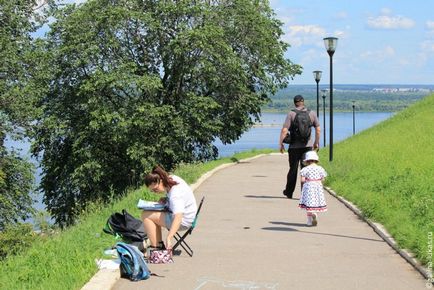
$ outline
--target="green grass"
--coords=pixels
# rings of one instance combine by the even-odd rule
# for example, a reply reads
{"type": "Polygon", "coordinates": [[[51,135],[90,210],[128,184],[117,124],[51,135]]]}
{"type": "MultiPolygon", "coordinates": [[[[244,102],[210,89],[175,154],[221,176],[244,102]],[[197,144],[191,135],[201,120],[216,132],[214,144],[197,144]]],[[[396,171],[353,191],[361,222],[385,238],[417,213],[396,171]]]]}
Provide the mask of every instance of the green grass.
{"type": "MultiPolygon", "coordinates": [[[[320,151],[321,162],[329,174],[327,185],[333,188],[336,192],[357,205],[367,217],[384,225],[402,247],[411,250],[426,266],[432,259],[428,253],[429,244],[428,235],[434,231],[434,133],[434,95],[425,98],[386,121],[374,127],[334,145],[334,162],[328,162],[328,147],[320,151]]],[[[142,188],[128,193],[125,197],[109,205],[95,205],[86,212],[78,224],[63,231],[49,239],[37,240],[28,250],[17,256],[12,256],[0,264],[0,289],[80,289],[97,271],[94,259],[102,257],[104,249],[115,243],[115,239],[101,231],[109,215],[124,208],[134,215],[139,216],[140,212],[135,206],[139,198],[145,199],[152,198],[148,191],[142,188]]],[[[234,162],[263,153],[276,152],[272,150],[256,150],[237,154],[230,158],[225,158],[210,162],[186,165],[180,165],[174,173],[183,177],[190,183],[194,183],[200,176],[222,164],[234,162]]]]}
{"type": "MultiPolygon", "coordinates": [[[[12,256],[1,262],[0,267],[0,289],[10,290],[17,289],[21,290],[40,289],[48,290],[55,289],[79,289],[86,284],[97,271],[95,260],[103,257],[103,250],[113,245],[116,241],[113,236],[103,233],[102,229],[111,214],[126,209],[136,217],[140,217],[140,210],[136,208],[138,198],[151,199],[156,198],[147,189],[141,188],[130,192],[123,198],[108,205],[92,205],[76,225],[64,230],[48,239],[37,239],[28,250],[17,256],[12,256]]],[[[186,165],[181,165],[173,172],[193,184],[200,176],[222,164],[236,162],[240,160],[262,154],[274,152],[273,150],[254,150],[237,154],[232,157],[219,159],[211,162],[186,165]]]]}
{"type": "Polygon", "coordinates": [[[328,162],[329,153],[327,148],[320,153],[323,166],[327,169],[329,176],[326,184],[336,192],[357,205],[368,219],[381,222],[392,235],[401,247],[412,251],[420,261],[426,264],[433,259],[428,250],[429,242],[428,235],[434,231],[434,96],[434,95],[425,98],[378,125],[342,142],[335,144],[333,154],[333,162],[328,162]]]}

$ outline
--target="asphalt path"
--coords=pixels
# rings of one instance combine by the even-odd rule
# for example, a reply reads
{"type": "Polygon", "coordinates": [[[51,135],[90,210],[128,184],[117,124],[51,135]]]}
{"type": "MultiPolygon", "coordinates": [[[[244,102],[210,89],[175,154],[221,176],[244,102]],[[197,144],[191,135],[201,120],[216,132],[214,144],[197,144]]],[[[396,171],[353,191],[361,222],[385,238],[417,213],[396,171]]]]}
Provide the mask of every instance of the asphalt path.
{"type": "Polygon", "coordinates": [[[184,252],[174,258],[174,264],[149,265],[151,271],[161,276],[138,282],[132,282],[126,279],[118,279],[112,288],[116,290],[151,289],[207,290],[216,289],[379,289],[407,290],[426,289],[426,281],[416,270],[399,255],[367,224],[339,201],[327,193],[326,195],[329,210],[319,215],[318,227],[307,227],[305,212],[297,208],[300,192],[298,187],[293,199],[288,199],[282,195],[288,168],[287,154],[271,154],[238,163],[218,171],[204,181],[194,192],[198,201],[205,195],[205,199],[196,230],[186,239],[194,251],[194,256],[190,257],[184,252]]]}

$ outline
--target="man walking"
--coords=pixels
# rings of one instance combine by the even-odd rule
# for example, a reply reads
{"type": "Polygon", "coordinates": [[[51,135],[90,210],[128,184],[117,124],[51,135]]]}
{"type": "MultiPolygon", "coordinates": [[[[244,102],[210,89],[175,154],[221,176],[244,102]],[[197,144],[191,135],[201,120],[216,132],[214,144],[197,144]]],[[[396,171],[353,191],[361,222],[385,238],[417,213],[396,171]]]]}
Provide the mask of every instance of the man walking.
{"type": "MultiPolygon", "coordinates": [[[[315,112],[307,109],[304,104],[304,98],[300,95],[296,95],[294,98],[295,109],[289,111],[286,118],[281,131],[279,143],[280,147],[280,151],[282,154],[285,150],[283,140],[289,131],[291,140],[288,147],[289,167],[287,178],[286,188],[284,189],[283,194],[288,198],[292,198],[296,184],[299,165],[305,152],[319,149],[320,132],[321,132],[318,118],[315,112]],[[311,127],[315,127],[315,138],[313,142],[311,135],[311,127]]],[[[302,163],[300,167],[304,167],[302,163]]]]}

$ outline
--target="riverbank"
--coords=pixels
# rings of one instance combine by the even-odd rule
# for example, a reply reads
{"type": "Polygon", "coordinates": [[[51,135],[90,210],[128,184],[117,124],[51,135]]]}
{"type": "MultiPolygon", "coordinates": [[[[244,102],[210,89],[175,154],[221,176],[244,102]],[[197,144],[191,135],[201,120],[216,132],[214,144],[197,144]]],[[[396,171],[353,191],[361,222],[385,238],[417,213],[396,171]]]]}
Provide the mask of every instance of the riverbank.
{"type": "MultiPolygon", "coordinates": [[[[152,194],[143,188],[128,192],[122,199],[117,199],[108,204],[93,204],[89,206],[86,212],[82,212],[78,223],[56,233],[52,237],[40,236],[34,236],[32,244],[23,248],[19,255],[9,257],[0,264],[0,289],[16,290],[27,289],[59,289],[63,290],[70,289],[80,289],[98,270],[95,263],[95,259],[104,258],[104,250],[116,242],[113,237],[103,233],[102,229],[108,217],[114,212],[120,212],[125,209],[135,216],[140,216],[140,211],[135,206],[139,198],[144,199],[152,198],[152,194]]],[[[174,173],[182,177],[190,184],[199,179],[202,175],[223,164],[235,163],[239,160],[271,152],[271,150],[255,150],[255,151],[239,153],[227,158],[223,158],[210,162],[179,166],[174,173]]]]}
{"type": "MultiPolygon", "coordinates": [[[[223,144],[218,140],[214,143],[217,147],[219,151],[219,157],[227,157],[237,153],[243,152],[255,149],[269,149],[278,150],[278,137],[287,112],[283,113],[265,113],[262,115],[261,122],[255,125],[241,136],[240,139],[232,144],[223,144]]],[[[334,143],[339,142],[353,135],[352,128],[353,117],[352,113],[334,113],[334,143]]],[[[382,112],[378,113],[356,113],[355,118],[355,131],[358,133],[371,127],[378,123],[391,117],[395,113],[387,112],[382,112]]],[[[24,158],[28,158],[34,163],[36,168],[35,177],[35,188],[39,185],[41,178],[42,171],[36,159],[30,157],[29,148],[30,150],[30,141],[18,142],[7,139],[7,144],[8,148],[13,148],[21,150],[24,158]]],[[[324,147],[324,131],[326,135],[326,145],[329,141],[329,116],[327,112],[325,118],[325,128],[322,114],[320,114],[320,120],[322,128],[321,143],[321,147],[324,147]]],[[[35,202],[34,207],[41,212],[45,207],[42,201],[42,193],[34,193],[35,202]]],[[[49,221],[48,217],[46,220],[49,221]]]]}
{"type": "MultiPolygon", "coordinates": [[[[434,148],[425,144],[433,144],[434,136],[426,133],[426,128],[419,124],[432,124],[434,113],[434,95],[375,127],[337,144],[333,162],[327,162],[328,148],[320,150],[321,163],[329,173],[327,184],[337,192],[358,206],[365,216],[382,223],[393,236],[401,248],[407,248],[426,264],[430,263],[429,247],[430,243],[427,233],[432,232],[434,216],[433,208],[434,176],[430,173],[434,172],[434,148]],[[402,136],[406,136],[414,142],[402,142],[402,136]]],[[[108,235],[102,234],[102,227],[110,213],[124,209],[131,209],[131,213],[139,217],[140,213],[134,206],[139,198],[143,198],[147,190],[142,189],[128,193],[123,199],[114,201],[109,205],[91,207],[88,213],[80,218],[80,223],[60,233],[58,237],[34,245],[19,257],[13,257],[1,265],[0,273],[9,273],[0,278],[0,285],[5,285],[6,289],[77,289],[86,283],[96,271],[94,258],[101,258],[103,249],[113,242],[108,235]],[[47,270],[40,265],[50,265],[48,278],[47,270]],[[62,266],[52,261],[63,261],[62,266]]],[[[283,197],[280,192],[267,199],[274,182],[268,183],[270,176],[262,167],[258,172],[249,171],[249,178],[241,179],[230,177],[237,185],[233,187],[242,197],[260,203],[262,209],[279,196],[283,197]],[[239,182],[253,182],[259,182],[252,191],[239,182]],[[256,189],[264,188],[266,192],[255,192],[256,189]]],[[[224,163],[230,163],[249,157],[243,154],[203,164],[187,165],[175,173],[193,183],[199,176],[224,163]]],[[[278,234],[292,233],[297,225],[289,225],[280,223],[293,223],[285,216],[274,218],[267,215],[270,211],[262,215],[268,221],[276,222],[273,226],[290,228],[286,230],[275,229],[278,234]]],[[[266,253],[270,242],[266,239],[266,247],[251,250],[250,253],[266,253]]],[[[219,183],[217,189],[219,193],[225,192],[229,183],[224,181],[219,183]]],[[[365,256],[355,259],[349,250],[341,255],[349,257],[352,262],[362,260],[365,256]]],[[[384,268],[377,273],[358,281],[368,281],[384,273],[384,268]]],[[[363,275],[370,266],[356,270],[357,275],[363,275]]],[[[231,205],[231,200],[216,195],[226,205],[231,205]]],[[[246,233],[246,229],[236,229],[231,234],[246,233]]],[[[365,247],[361,245],[356,248],[357,253],[364,253],[365,247]]],[[[374,263],[380,263],[385,256],[376,252],[376,257],[382,258],[374,263]]],[[[271,175],[280,177],[284,180],[285,173],[271,175]]],[[[311,269],[312,264],[304,264],[305,270],[311,269]]],[[[329,236],[321,232],[317,237],[325,238],[329,236]]],[[[339,224],[340,219],[332,219],[332,224],[339,224]]],[[[342,234],[338,232],[331,232],[330,237],[342,234]]],[[[282,157],[287,165],[287,155],[277,155],[282,157]]],[[[354,269],[354,265],[347,265],[346,270],[354,269]]],[[[392,276],[396,279],[401,275],[396,273],[392,276]]],[[[334,269],[332,264],[325,269],[334,269]]],[[[355,240],[362,241],[357,234],[355,240]]],[[[272,253],[271,257],[277,257],[277,253],[272,253]]],[[[329,256],[329,261],[333,261],[333,256],[329,256]]],[[[283,168],[278,172],[287,172],[283,168]]],[[[245,221],[236,218],[236,222],[245,221]]],[[[203,221],[214,219],[209,217],[203,221]]],[[[344,232],[343,236],[351,236],[344,232]]],[[[256,155],[262,152],[252,152],[256,155]]],[[[206,189],[202,194],[208,194],[206,189]]],[[[297,252],[297,248],[290,248],[297,252]]]]}
{"type": "MultiPolygon", "coordinates": [[[[225,157],[230,156],[235,153],[256,149],[270,148],[277,151],[279,149],[278,144],[278,140],[280,133],[281,127],[286,117],[286,113],[264,113],[262,117],[260,124],[254,126],[242,135],[239,140],[232,144],[222,144],[218,139],[214,144],[218,147],[220,157],[225,157]]],[[[354,115],[354,119],[352,113],[338,113],[334,114],[334,144],[353,136],[353,119],[355,122],[354,125],[355,133],[357,134],[391,117],[395,113],[387,112],[379,113],[358,113],[354,115]]],[[[320,121],[322,128],[320,143],[320,147],[322,148],[329,143],[329,135],[330,131],[329,124],[329,115],[325,114],[325,122],[322,114],[320,114],[320,121]],[[324,140],[324,133],[325,135],[325,143],[324,140]]]]}

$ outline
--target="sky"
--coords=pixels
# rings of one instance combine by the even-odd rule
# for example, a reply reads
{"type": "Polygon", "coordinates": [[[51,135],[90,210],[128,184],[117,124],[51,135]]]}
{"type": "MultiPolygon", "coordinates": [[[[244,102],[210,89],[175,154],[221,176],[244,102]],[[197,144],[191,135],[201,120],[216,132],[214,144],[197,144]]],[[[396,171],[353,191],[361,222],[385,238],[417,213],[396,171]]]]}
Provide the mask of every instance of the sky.
{"type": "Polygon", "coordinates": [[[291,45],[285,56],[295,63],[300,64],[303,68],[303,74],[295,77],[291,84],[316,84],[312,72],[316,70],[324,71],[320,84],[330,84],[330,59],[325,48],[323,37],[338,37],[337,49],[333,57],[333,84],[434,84],[434,0],[415,0],[411,1],[401,0],[352,0],[270,0],[270,4],[275,12],[278,19],[284,23],[282,27],[284,33],[283,40],[291,45]]]}
{"type": "MultiPolygon", "coordinates": [[[[329,64],[330,60],[325,48],[323,37],[338,37],[337,49],[333,57],[333,84],[419,84],[434,85],[434,0],[304,0],[269,0],[277,18],[283,22],[283,40],[291,45],[284,56],[303,67],[303,73],[296,76],[290,84],[316,84],[312,71],[319,70],[323,72],[320,84],[330,84],[329,64]]],[[[82,3],[86,0],[65,0],[65,2],[71,2],[82,3]]]]}

